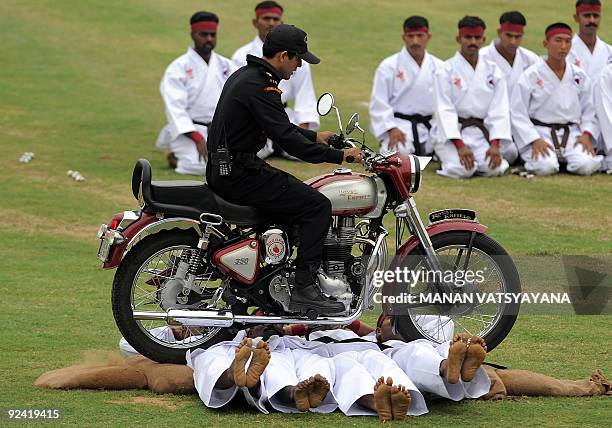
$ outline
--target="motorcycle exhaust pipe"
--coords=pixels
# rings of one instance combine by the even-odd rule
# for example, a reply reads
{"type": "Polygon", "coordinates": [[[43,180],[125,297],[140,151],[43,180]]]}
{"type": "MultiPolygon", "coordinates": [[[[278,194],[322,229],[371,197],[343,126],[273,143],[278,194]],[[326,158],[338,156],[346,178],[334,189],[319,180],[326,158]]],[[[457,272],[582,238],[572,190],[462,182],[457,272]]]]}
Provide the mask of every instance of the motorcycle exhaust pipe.
{"type": "Polygon", "coordinates": [[[279,316],[234,315],[231,311],[227,310],[220,311],[214,310],[207,310],[191,311],[176,309],[171,309],[167,312],[141,312],[137,311],[133,312],[133,318],[137,320],[159,320],[171,323],[175,322],[184,325],[206,327],[219,327],[224,328],[231,327],[234,323],[243,324],[334,324],[349,324],[356,320],[361,316],[363,305],[362,303],[356,311],[348,316],[323,316],[315,319],[301,318],[291,318],[279,316]]]}
{"type": "Polygon", "coordinates": [[[234,322],[233,314],[229,311],[204,310],[196,311],[190,311],[184,310],[172,309],[167,312],[147,312],[133,311],[133,318],[136,320],[152,320],[165,321],[170,324],[174,323],[178,323],[189,326],[212,327],[231,327],[234,322]]]}

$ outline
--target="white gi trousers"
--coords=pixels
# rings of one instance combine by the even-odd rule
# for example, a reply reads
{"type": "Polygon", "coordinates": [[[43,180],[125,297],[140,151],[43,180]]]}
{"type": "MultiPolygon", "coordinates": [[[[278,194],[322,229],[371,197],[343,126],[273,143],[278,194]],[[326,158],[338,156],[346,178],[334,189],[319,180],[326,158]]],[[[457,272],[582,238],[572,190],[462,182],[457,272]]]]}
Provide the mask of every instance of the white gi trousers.
{"type": "Polygon", "coordinates": [[[382,351],[385,355],[389,356],[408,376],[421,392],[426,392],[455,401],[459,401],[466,398],[477,398],[489,392],[490,386],[490,380],[482,367],[478,369],[475,378],[469,382],[460,381],[455,384],[448,383],[440,374],[440,363],[448,357],[450,342],[439,344],[422,339],[408,343],[401,343],[394,340],[394,347],[382,351]]]}
{"type": "Polygon", "coordinates": [[[194,383],[200,398],[207,407],[212,408],[219,408],[229,403],[239,391],[243,394],[247,402],[263,413],[268,413],[264,401],[265,394],[261,383],[253,390],[249,390],[248,388],[235,386],[225,389],[216,388],[215,385],[223,373],[230,368],[235,356],[235,350],[241,339],[246,336],[240,332],[233,341],[228,341],[217,344],[208,349],[197,349],[192,351],[188,351],[186,355],[187,365],[194,370],[194,383]],[[254,390],[254,394],[250,393],[254,390]]]}
{"type": "MultiPolygon", "coordinates": [[[[570,134],[565,149],[564,155],[567,162],[567,171],[574,174],[581,175],[590,175],[598,171],[602,163],[603,157],[600,155],[592,156],[583,150],[582,145],[576,144],[576,140],[583,134],[578,127],[574,125],[570,127],[570,134]]],[[[528,171],[540,176],[552,175],[559,172],[559,162],[554,150],[549,149],[549,156],[545,157],[540,155],[537,159],[532,159],[532,147],[530,144],[520,155],[525,162],[525,169],[528,171]]],[[[545,140],[552,147],[554,147],[551,138],[551,129],[543,126],[535,126],[541,138],[545,140]]],[[[562,142],[563,130],[559,130],[557,133],[558,142],[562,142]]]]}
{"type": "Polygon", "coordinates": [[[374,385],[379,377],[392,377],[394,385],[403,385],[410,391],[411,401],[407,414],[417,416],[428,412],[424,398],[415,385],[393,360],[381,352],[371,349],[362,351],[351,351],[339,353],[333,357],[336,373],[333,391],[342,412],[348,416],[371,415],[377,415],[374,411],[358,404],[358,400],[363,396],[374,393],[374,385]]]}
{"type": "Polygon", "coordinates": [[[275,395],[285,387],[294,386],[300,382],[318,374],[324,377],[330,383],[330,391],[322,402],[320,406],[309,410],[316,413],[330,413],[336,410],[338,406],[333,394],[334,374],[334,368],[331,360],[318,355],[316,349],[291,349],[287,348],[281,349],[271,350],[271,359],[262,376],[262,383],[266,399],[275,410],[285,413],[299,413],[294,403],[286,403],[279,400],[275,395]]]}
{"type": "MultiPolygon", "coordinates": [[[[177,166],[174,171],[180,174],[184,174],[204,176],[207,159],[200,160],[196,145],[192,139],[182,134],[171,141],[168,146],[170,152],[173,152],[177,159],[177,166]]],[[[208,135],[208,127],[194,123],[196,130],[200,132],[207,141],[208,135]]]]}
{"type": "Polygon", "coordinates": [[[434,149],[441,162],[441,169],[437,171],[438,174],[452,178],[469,178],[475,175],[481,175],[487,177],[502,176],[509,167],[506,157],[511,158],[511,153],[514,143],[503,141],[500,147],[502,158],[501,164],[495,169],[490,168],[489,163],[489,158],[486,158],[486,153],[490,145],[479,128],[475,127],[466,127],[461,132],[461,136],[465,144],[474,154],[475,162],[473,168],[468,170],[461,164],[457,149],[451,141],[439,142],[434,145],[434,149]],[[506,153],[504,156],[504,149],[506,153]]]}

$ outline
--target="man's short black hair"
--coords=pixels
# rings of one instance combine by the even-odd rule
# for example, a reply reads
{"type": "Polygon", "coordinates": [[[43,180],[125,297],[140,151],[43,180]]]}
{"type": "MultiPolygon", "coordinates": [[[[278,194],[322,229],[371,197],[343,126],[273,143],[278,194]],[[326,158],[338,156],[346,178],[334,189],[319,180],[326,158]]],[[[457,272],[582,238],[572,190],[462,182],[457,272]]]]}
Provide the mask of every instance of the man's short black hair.
{"type": "Polygon", "coordinates": [[[282,6],[278,3],[275,1],[265,1],[258,3],[255,7],[255,12],[257,9],[264,8],[264,9],[271,8],[280,8],[281,12],[284,11],[282,6]]]}
{"type": "MultiPolygon", "coordinates": [[[[264,44],[262,51],[263,57],[268,58],[273,58],[276,53],[284,51],[285,49],[274,47],[264,44]]],[[[292,52],[288,52],[290,60],[291,59],[297,54],[293,52],[292,52]]]]}
{"type": "Polygon", "coordinates": [[[562,22],[558,22],[550,25],[546,28],[545,33],[546,34],[551,30],[555,28],[561,28],[566,29],[570,31],[572,31],[571,27],[569,25],[562,22]]]}
{"type": "Polygon", "coordinates": [[[207,21],[212,21],[218,23],[219,19],[217,15],[211,12],[201,11],[199,11],[192,15],[190,19],[190,24],[193,24],[198,22],[207,21]]]}
{"type": "Polygon", "coordinates": [[[404,21],[403,25],[403,29],[410,28],[414,28],[425,27],[429,28],[429,24],[427,19],[421,16],[410,16],[404,21]]]}
{"type": "Polygon", "coordinates": [[[594,5],[601,6],[601,4],[600,0],[578,0],[575,6],[577,7],[583,5],[594,5]]]}
{"type": "Polygon", "coordinates": [[[519,25],[526,26],[526,20],[523,14],[518,11],[509,11],[502,14],[499,19],[499,24],[507,23],[519,25]]]}
{"type": "Polygon", "coordinates": [[[479,17],[475,16],[464,16],[458,23],[458,28],[469,27],[481,27],[486,30],[486,25],[484,21],[479,17]]]}

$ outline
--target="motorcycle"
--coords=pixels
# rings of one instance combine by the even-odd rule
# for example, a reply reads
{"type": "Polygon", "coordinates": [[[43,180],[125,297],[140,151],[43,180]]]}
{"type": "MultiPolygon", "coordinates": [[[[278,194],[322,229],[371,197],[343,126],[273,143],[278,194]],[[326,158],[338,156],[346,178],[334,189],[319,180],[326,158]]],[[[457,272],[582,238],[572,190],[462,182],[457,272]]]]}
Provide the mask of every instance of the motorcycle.
{"type": "Polygon", "coordinates": [[[252,207],[240,206],[224,200],[200,181],[152,181],[150,163],[142,159],[137,162],[132,177],[132,190],[140,208],[115,214],[99,231],[100,247],[97,255],[106,269],[118,267],[112,286],[112,309],[119,330],[132,347],[145,356],[162,363],[184,363],[186,350],[207,347],[231,337],[241,327],[265,324],[346,325],[358,319],[365,309],[373,309],[381,302],[385,312],[392,315],[393,329],[407,340],[423,338],[439,342],[451,339],[446,325],[454,326],[454,333],[464,332],[483,336],[490,350],[499,344],[511,330],[518,312],[518,303],[506,302],[495,304],[445,301],[411,302],[395,306],[389,296],[407,295],[466,296],[485,290],[489,292],[520,292],[520,280],[514,263],[501,246],[485,234],[487,227],[479,223],[473,210],[447,209],[430,213],[427,227],[422,221],[413,196],[421,188],[422,171],[431,158],[404,156],[394,152],[379,154],[365,146],[365,131],[360,127],[358,113],[352,116],[343,132],[339,111],[331,94],[327,93],[318,98],[317,109],[322,117],[335,110],[340,130],[328,143],[335,148],[361,147],[366,174],[344,168],[307,180],[306,184],[327,196],[332,204],[332,223],[325,239],[322,265],[317,274],[321,292],[344,304],[345,312],[331,316],[310,311],[305,314],[289,313],[295,268],[292,257],[299,244],[295,225],[274,223],[269,216],[252,207]],[[423,275],[409,286],[385,278],[384,285],[375,280],[383,270],[411,272],[457,272],[480,266],[489,273],[484,285],[473,281],[454,282],[441,277],[432,279],[423,275]],[[383,226],[383,219],[390,211],[396,218],[396,255],[388,267],[387,231],[383,226]],[[347,137],[356,130],[362,133],[361,142],[347,137]]]}

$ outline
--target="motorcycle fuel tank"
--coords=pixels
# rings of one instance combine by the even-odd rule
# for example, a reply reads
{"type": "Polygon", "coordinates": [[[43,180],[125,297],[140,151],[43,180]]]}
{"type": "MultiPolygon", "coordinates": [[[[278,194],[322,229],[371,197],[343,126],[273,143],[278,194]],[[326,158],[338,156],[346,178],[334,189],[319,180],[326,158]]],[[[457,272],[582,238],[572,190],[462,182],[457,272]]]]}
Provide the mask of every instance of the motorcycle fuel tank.
{"type": "Polygon", "coordinates": [[[383,182],[374,177],[363,174],[354,173],[349,169],[342,168],[321,176],[316,177],[306,181],[306,184],[312,187],[325,195],[332,202],[332,215],[355,216],[363,216],[373,211],[379,204],[382,195],[384,205],[384,195],[385,191],[383,182]]]}

